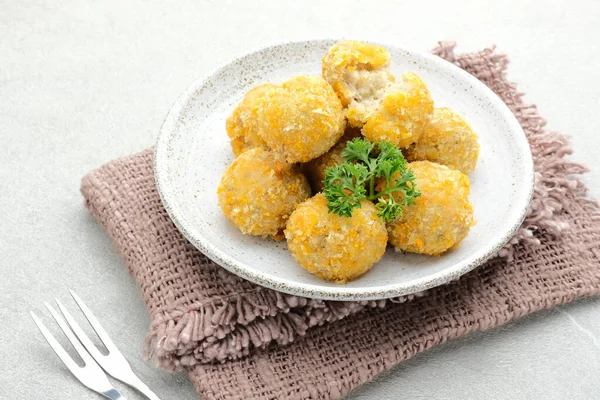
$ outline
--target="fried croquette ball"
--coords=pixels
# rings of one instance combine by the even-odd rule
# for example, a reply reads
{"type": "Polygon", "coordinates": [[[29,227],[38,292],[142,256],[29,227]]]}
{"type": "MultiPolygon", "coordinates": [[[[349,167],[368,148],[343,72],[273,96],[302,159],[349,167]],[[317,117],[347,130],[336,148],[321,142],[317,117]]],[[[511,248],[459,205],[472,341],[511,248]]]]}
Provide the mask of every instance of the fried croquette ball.
{"type": "Polygon", "coordinates": [[[418,140],[434,109],[431,96],[425,84],[416,74],[409,72],[402,75],[400,81],[392,85],[387,91],[377,111],[370,116],[363,128],[363,135],[373,142],[388,141],[401,148],[405,148],[418,140]]]}
{"type": "Polygon", "coordinates": [[[341,103],[330,85],[320,77],[312,76],[298,76],[265,91],[258,101],[255,123],[256,129],[260,137],[267,145],[271,149],[282,156],[288,163],[307,162],[327,152],[343,135],[345,126],[345,119],[341,103]]]}
{"type": "Polygon", "coordinates": [[[261,139],[257,132],[255,123],[258,103],[258,99],[266,92],[276,86],[272,84],[267,83],[259,85],[247,92],[243,99],[228,118],[226,122],[226,131],[231,140],[231,145],[234,155],[238,156],[243,152],[249,149],[257,147],[266,147],[266,143],[261,139]]]}
{"type": "Polygon", "coordinates": [[[302,165],[302,171],[306,176],[313,190],[313,193],[321,192],[323,188],[326,168],[342,164],[343,162],[342,153],[345,148],[348,141],[354,138],[362,136],[360,130],[356,128],[347,128],[345,134],[335,146],[326,153],[319,157],[309,162],[302,165]]]}
{"type": "MultiPolygon", "coordinates": [[[[430,255],[438,255],[457,246],[468,234],[470,227],[474,225],[472,205],[468,198],[470,191],[470,182],[468,177],[459,171],[451,169],[445,166],[427,161],[417,161],[409,164],[416,177],[416,188],[421,192],[421,196],[416,198],[414,204],[405,208],[403,214],[394,221],[387,224],[389,241],[397,250],[430,255]]],[[[395,192],[394,196],[401,196],[400,192],[395,192]]]]}
{"type": "Polygon", "coordinates": [[[370,114],[376,110],[384,96],[385,91],[395,78],[389,72],[391,58],[390,54],[384,47],[363,42],[344,40],[331,47],[322,59],[322,75],[331,85],[345,107],[349,125],[356,127],[362,127],[370,114]]]}
{"type": "Polygon", "coordinates": [[[288,218],[298,204],[310,197],[311,193],[309,184],[304,175],[298,171],[297,167],[278,160],[271,152],[262,148],[254,148],[239,155],[225,171],[217,191],[219,204],[226,217],[244,234],[259,236],[270,236],[275,239],[282,239],[282,231],[285,227],[288,218]]]}
{"type": "Polygon", "coordinates": [[[429,122],[426,126],[423,133],[417,142],[407,149],[406,156],[409,161],[426,160],[442,164],[467,174],[475,169],[480,149],[477,135],[462,117],[448,108],[436,108],[429,122]]]}
{"type": "Polygon", "coordinates": [[[299,264],[310,272],[324,279],[338,283],[344,283],[365,273],[385,255],[387,236],[385,225],[377,215],[377,210],[373,203],[365,200],[361,201],[361,207],[354,210],[351,217],[339,216],[328,212],[327,201],[323,194],[318,194],[299,205],[289,218],[285,232],[289,250],[299,264]]]}

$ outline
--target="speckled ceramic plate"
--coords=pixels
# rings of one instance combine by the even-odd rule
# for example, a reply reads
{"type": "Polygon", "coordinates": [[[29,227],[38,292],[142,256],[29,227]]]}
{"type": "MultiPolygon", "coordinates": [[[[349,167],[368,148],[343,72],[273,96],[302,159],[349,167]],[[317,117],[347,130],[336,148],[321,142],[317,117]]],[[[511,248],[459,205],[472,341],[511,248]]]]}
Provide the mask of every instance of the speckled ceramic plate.
{"type": "Polygon", "coordinates": [[[457,278],[481,264],[496,253],[510,238],[524,218],[533,191],[533,162],[528,143],[520,126],[511,112],[493,92],[469,74],[439,58],[393,45],[386,45],[393,57],[392,72],[398,76],[407,71],[414,71],[427,83],[437,107],[448,106],[465,116],[480,137],[481,153],[476,170],[470,175],[472,186],[471,196],[477,224],[458,248],[439,257],[434,257],[397,253],[389,249],[383,259],[363,276],[344,285],[332,284],[312,275],[299,266],[288,251],[286,244],[243,235],[224,217],[218,205],[216,191],[222,174],[233,158],[225,128],[225,119],[248,90],[259,83],[276,82],[301,74],[320,74],[322,56],[335,40],[287,43],[266,48],[241,57],[191,85],[176,102],[162,126],[155,151],[155,163],[157,187],[167,211],[178,228],[189,241],[214,261],[230,271],[257,284],[280,291],[315,298],[342,300],[379,299],[419,292],[457,278]]]}

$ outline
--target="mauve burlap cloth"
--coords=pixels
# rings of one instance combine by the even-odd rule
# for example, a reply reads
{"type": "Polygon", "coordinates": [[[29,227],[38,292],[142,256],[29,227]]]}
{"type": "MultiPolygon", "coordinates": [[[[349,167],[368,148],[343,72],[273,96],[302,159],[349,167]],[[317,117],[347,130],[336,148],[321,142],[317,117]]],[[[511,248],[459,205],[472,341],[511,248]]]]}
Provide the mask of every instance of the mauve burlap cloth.
{"type": "Polygon", "coordinates": [[[571,151],[563,136],[543,130],[544,122],[533,106],[525,105],[516,89],[505,77],[506,57],[491,50],[455,56],[453,43],[442,43],[433,52],[471,73],[495,91],[516,114],[530,142],[535,159],[536,189],[530,212],[522,228],[498,257],[459,279],[414,298],[385,301],[349,302],[320,301],[282,294],[245,281],[214,264],[185,240],[166,214],[155,188],[151,150],[112,162],[88,174],[82,180],[82,192],[89,210],[107,231],[142,291],[152,322],[146,345],[147,355],[153,354],[159,364],[169,370],[185,368],[203,399],[297,398],[302,399],[338,398],[403,360],[449,339],[494,327],[536,311],[600,293],[600,215],[596,203],[585,198],[586,187],[573,176],[583,172],[584,168],[563,159],[571,151]]]}

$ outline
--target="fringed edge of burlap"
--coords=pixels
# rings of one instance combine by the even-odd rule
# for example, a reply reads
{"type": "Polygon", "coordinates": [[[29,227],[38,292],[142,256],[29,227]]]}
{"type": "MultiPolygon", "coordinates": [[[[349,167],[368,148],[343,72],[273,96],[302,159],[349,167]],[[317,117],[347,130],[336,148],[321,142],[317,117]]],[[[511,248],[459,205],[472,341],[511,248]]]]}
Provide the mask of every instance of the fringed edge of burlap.
{"type": "Polygon", "coordinates": [[[262,288],[255,290],[212,299],[195,307],[173,311],[163,318],[152,323],[150,331],[144,340],[144,355],[146,359],[156,357],[157,364],[166,370],[175,371],[194,366],[199,363],[214,362],[221,362],[238,359],[247,356],[252,349],[262,348],[273,342],[279,345],[287,345],[297,337],[302,336],[312,327],[336,321],[369,308],[384,307],[387,301],[404,302],[423,295],[419,293],[388,300],[380,300],[352,302],[323,301],[290,295],[262,288]]]}
{"type": "MultiPolygon", "coordinates": [[[[157,364],[169,371],[192,367],[198,363],[219,362],[237,359],[248,355],[251,350],[264,347],[273,342],[284,346],[305,333],[309,328],[338,320],[367,308],[384,307],[387,300],[360,302],[326,302],[289,295],[262,288],[213,299],[192,309],[177,310],[154,321],[145,340],[144,353],[146,359],[156,356],[157,364]]],[[[514,236],[498,255],[511,262],[513,255],[513,246],[519,243],[535,246],[541,244],[535,233],[542,230],[558,237],[571,226],[558,215],[566,205],[566,193],[570,193],[589,208],[595,219],[600,219],[600,212],[597,201],[586,197],[587,189],[582,181],[575,176],[588,171],[582,165],[565,160],[565,156],[572,154],[572,150],[565,135],[545,130],[546,120],[539,115],[535,105],[524,104],[522,98],[524,94],[516,91],[515,85],[511,83],[508,88],[513,101],[506,103],[516,115],[530,142],[536,142],[537,146],[533,149],[535,176],[534,195],[525,220],[514,236]]],[[[491,78],[505,80],[509,57],[496,51],[493,47],[477,53],[491,61],[490,72],[491,78]]],[[[454,51],[456,44],[452,42],[441,42],[433,53],[461,67],[468,54],[456,57],[454,51]]],[[[413,295],[393,300],[399,302],[413,299],[413,295]]]]}

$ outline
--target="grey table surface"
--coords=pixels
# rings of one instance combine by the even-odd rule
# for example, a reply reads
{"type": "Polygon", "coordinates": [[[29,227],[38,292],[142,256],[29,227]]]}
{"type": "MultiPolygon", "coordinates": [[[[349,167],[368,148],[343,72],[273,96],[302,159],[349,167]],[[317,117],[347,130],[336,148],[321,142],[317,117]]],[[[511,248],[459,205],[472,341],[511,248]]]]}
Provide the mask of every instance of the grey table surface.
{"type": "MultiPolygon", "coordinates": [[[[330,37],[369,37],[427,50],[441,39],[457,40],[463,52],[494,44],[512,57],[509,75],[549,120],[549,129],[571,133],[575,158],[593,169],[585,178],[594,196],[600,196],[599,102],[600,58],[600,8],[595,0],[507,1],[490,3],[479,1],[382,2],[324,1],[185,1],[168,4],[160,1],[0,0],[0,311],[0,397],[18,399],[98,399],[71,376],[39,335],[26,311],[35,309],[50,323],[42,304],[58,296],[74,308],[67,291],[72,287],[84,298],[141,376],[164,399],[192,399],[198,397],[184,375],[170,375],[141,360],[142,341],[150,324],[138,291],[104,232],[86,213],[79,190],[81,176],[105,162],[152,146],[162,120],[176,98],[192,81],[245,51],[280,41],[330,37]]],[[[417,356],[350,395],[355,399],[452,399],[475,398],[522,399],[600,399],[600,299],[592,299],[542,312],[487,333],[470,335],[417,356]]],[[[115,384],[130,400],[143,398],[119,383],[115,384]]]]}

